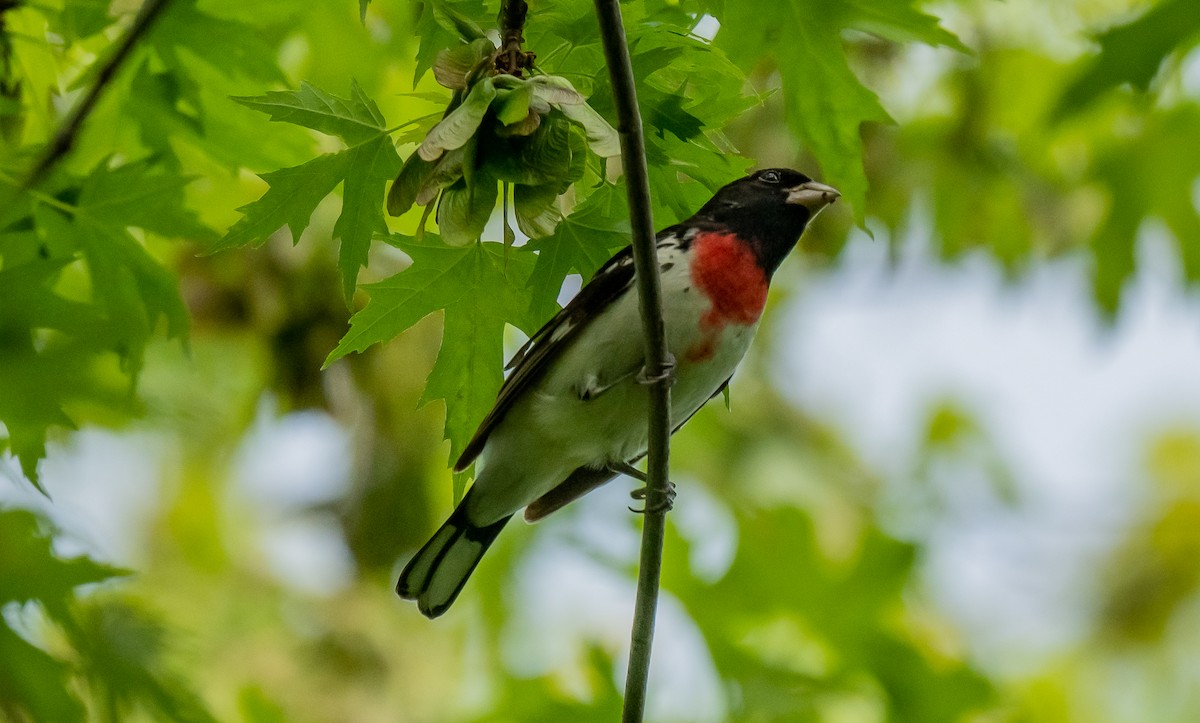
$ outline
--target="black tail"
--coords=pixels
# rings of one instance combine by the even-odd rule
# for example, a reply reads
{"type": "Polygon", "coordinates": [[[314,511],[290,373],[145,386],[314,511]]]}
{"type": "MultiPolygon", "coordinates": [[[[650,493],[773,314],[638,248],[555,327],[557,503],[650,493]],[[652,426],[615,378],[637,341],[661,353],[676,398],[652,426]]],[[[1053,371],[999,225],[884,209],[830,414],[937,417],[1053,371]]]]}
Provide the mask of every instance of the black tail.
{"type": "Polygon", "coordinates": [[[467,498],[463,499],[450,517],[403,569],[395,589],[401,598],[415,600],[422,614],[432,619],[444,613],[455,600],[482,557],[511,517],[506,517],[485,527],[474,526],[468,519],[466,510],[467,498]]]}

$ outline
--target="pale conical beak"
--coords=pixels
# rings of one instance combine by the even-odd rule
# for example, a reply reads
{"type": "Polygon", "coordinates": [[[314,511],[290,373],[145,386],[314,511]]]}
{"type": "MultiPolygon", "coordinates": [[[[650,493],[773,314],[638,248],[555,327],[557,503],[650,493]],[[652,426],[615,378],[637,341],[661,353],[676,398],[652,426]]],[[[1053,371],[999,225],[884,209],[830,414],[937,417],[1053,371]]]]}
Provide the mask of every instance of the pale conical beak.
{"type": "Polygon", "coordinates": [[[830,186],[813,181],[809,181],[788,189],[787,203],[803,206],[814,214],[821,209],[837,200],[840,196],[840,192],[830,186]]]}

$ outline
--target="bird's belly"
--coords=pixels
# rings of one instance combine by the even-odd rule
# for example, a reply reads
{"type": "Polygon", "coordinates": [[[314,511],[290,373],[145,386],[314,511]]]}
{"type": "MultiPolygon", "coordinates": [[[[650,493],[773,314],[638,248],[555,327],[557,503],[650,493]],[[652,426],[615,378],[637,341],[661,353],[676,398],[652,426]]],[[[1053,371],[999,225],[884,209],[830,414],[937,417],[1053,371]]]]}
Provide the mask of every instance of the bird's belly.
{"type": "MultiPolygon", "coordinates": [[[[649,390],[633,376],[613,386],[594,399],[583,400],[572,390],[563,391],[541,390],[537,393],[533,412],[546,437],[554,438],[574,466],[598,466],[607,462],[624,462],[639,456],[646,451],[649,390]]],[[[711,340],[703,342],[712,346],[702,358],[688,357],[687,347],[696,343],[696,334],[668,334],[668,343],[676,359],[675,380],[671,390],[672,428],[676,427],[697,411],[731,375],[742,358],[754,334],[756,325],[729,325],[717,332],[711,340]]],[[[640,371],[640,355],[633,370],[640,371]]]]}

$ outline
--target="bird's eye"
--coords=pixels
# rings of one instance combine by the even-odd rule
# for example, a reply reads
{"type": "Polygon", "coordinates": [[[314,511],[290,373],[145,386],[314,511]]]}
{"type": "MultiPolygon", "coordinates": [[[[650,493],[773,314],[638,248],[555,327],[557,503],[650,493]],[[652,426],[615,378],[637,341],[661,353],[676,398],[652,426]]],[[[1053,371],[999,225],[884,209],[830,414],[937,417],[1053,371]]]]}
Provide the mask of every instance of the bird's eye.
{"type": "Polygon", "coordinates": [[[764,182],[770,184],[778,184],[780,181],[780,176],[777,171],[771,170],[763,173],[759,178],[764,182]]]}

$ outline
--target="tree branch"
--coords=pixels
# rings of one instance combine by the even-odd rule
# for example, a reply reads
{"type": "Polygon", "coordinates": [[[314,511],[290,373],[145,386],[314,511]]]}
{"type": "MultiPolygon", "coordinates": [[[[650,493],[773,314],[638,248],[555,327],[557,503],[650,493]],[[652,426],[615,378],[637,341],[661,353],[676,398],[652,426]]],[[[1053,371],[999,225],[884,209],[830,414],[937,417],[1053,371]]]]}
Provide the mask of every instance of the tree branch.
{"type": "Polygon", "coordinates": [[[525,0],[503,0],[497,20],[501,33],[501,43],[496,56],[496,70],[521,78],[522,71],[533,67],[535,53],[523,50],[524,39],[523,32],[529,7],[525,0]]]}
{"type": "Polygon", "coordinates": [[[651,500],[665,498],[668,485],[670,418],[670,386],[673,380],[673,361],[666,344],[662,313],[658,265],[642,124],[636,93],[635,81],[618,0],[595,0],[603,45],[612,85],[622,149],[622,158],[627,184],[632,232],[632,245],[646,348],[644,376],[649,381],[650,409],[647,471],[647,498],[640,559],[638,587],[623,713],[624,723],[636,723],[643,719],[659,587],[667,505],[651,505],[651,500]]]}
{"type": "Polygon", "coordinates": [[[32,188],[45,178],[49,171],[69,153],[84,123],[93,110],[103,92],[111,82],[135,46],[166,7],[171,0],[146,0],[125,36],[99,71],[95,81],[82,99],[72,110],[22,184],[25,189],[32,188]]]}

